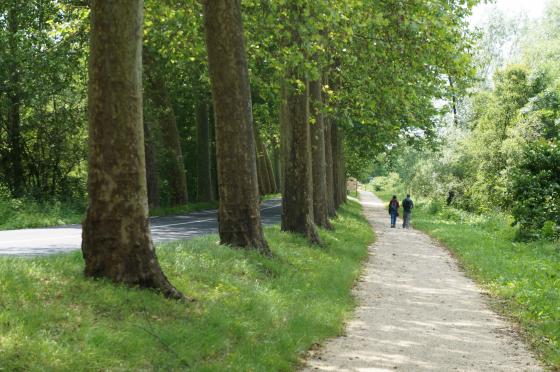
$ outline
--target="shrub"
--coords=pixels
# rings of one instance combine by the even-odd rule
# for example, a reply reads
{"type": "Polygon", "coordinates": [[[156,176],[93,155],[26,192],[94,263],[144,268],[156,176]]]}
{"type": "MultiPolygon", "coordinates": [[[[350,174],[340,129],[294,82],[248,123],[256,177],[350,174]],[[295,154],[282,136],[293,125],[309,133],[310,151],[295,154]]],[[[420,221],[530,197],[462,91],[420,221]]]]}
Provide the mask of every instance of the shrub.
{"type": "Polygon", "coordinates": [[[560,234],[560,230],[556,222],[548,220],[544,224],[541,230],[541,237],[547,240],[553,241],[558,239],[560,234]]]}
{"type": "Polygon", "coordinates": [[[515,224],[520,224],[520,236],[531,237],[537,236],[546,232],[554,235],[555,229],[551,227],[560,225],[560,149],[555,141],[549,141],[543,140],[526,145],[522,159],[513,169],[510,176],[511,181],[512,213],[515,219],[515,224]]]}

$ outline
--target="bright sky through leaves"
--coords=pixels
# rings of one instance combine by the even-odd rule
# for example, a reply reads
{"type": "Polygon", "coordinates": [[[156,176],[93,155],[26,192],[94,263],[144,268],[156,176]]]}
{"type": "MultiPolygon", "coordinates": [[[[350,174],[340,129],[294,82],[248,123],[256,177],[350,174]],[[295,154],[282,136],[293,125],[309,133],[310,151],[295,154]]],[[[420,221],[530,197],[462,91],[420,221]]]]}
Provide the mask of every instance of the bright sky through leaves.
{"type": "Polygon", "coordinates": [[[473,25],[477,26],[484,22],[490,12],[495,11],[496,8],[502,11],[508,16],[515,16],[521,14],[527,15],[530,18],[534,19],[542,16],[548,0],[496,0],[495,3],[487,4],[481,4],[475,7],[471,21],[473,25]]]}

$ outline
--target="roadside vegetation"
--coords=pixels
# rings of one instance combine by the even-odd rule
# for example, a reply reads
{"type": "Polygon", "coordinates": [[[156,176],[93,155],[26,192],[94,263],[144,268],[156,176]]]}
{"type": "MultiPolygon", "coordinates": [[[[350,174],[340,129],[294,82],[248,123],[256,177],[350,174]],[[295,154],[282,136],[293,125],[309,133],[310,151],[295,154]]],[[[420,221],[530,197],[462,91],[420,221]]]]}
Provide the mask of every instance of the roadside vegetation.
{"type": "Polygon", "coordinates": [[[0,370],[176,370],[189,369],[201,371],[293,370],[303,353],[315,343],[339,334],[354,305],[350,292],[359,273],[373,234],[357,203],[349,202],[339,210],[339,216],[332,221],[335,231],[320,230],[323,247],[310,246],[304,237],[282,232],[278,226],[266,228],[265,233],[275,258],[267,258],[255,252],[244,250],[234,250],[217,244],[218,237],[213,235],[198,239],[161,245],[158,249],[158,257],[166,273],[177,288],[196,300],[193,304],[167,300],[152,291],[134,290],[102,280],[85,279],[83,275],[83,261],[80,252],[40,258],[0,258],[0,370]]]}
{"type": "MultiPolygon", "coordinates": [[[[47,227],[81,223],[86,209],[85,202],[64,202],[54,201],[40,202],[30,199],[0,198],[0,230],[47,227]]],[[[184,214],[196,211],[214,209],[218,207],[218,201],[200,202],[174,206],[150,208],[150,216],[164,216],[184,214]]]]}
{"type": "MultiPolygon", "coordinates": [[[[510,226],[513,218],[503,213],[476,214],[445,205],[442,201],[431,198],[421,198],[413,196],[415,203],[412,220],[413,227],[424,231],[440,241],[457,257],[461,265],[472,278],[488,291],[498,311],[521,325],[525,335],[543,362],[555,368],[560,368],[560,245],[556,242],[541,240],[526,242],[515,241],[519,227],[510,226]]],[[[367,188],[387,202],[396,193],[401,200],[407,189],[395,173],[388,177],[377,177],[367,188]]]]}

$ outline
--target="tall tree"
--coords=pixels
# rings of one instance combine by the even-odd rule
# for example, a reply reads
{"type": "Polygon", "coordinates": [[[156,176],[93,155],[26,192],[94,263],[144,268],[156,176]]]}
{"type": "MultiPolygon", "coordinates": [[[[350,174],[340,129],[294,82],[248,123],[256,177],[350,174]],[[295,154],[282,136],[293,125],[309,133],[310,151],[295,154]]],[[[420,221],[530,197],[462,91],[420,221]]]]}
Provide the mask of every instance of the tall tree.
{"type": "Polygon", "coordinates": [[[325,152],[325,135],[324,116],[322,110],[322,81],[319,79],[311,81],[309,85],[313,122],[311,126],[312,169],[313,191],[313,202],[314,220],[317,225],[324,228],[331,228],[328,218],[327,191],[327,172],[325,152]]]}
{"type": "Polygon", "coordinates": [[[117,282],[157,289],[170,298],[181,298],[182,294],[169,283],[158,264],[149,228],[144,146],[142,103],[142,58],[143,0],[116,1],[92,0],[91,5],[91,32],[89,70],[89,165],[88,180],[89,204],[83,227],[82,251],[85,261],[85,275],[92,277],[105,277],[117,282]]]}
{"type": "Polygon", "coordinates": [[[264,237],[260,218],[255,143],[248,69],[243,31],[240,0],[204,0],[205,25],[210,77],[214,106],[218,177],[220,201],[219,216],[219,231],[221,243],[236,246],[253,248],[265,254],[271,254],[264,237]]]}
{"type": "Polygon", "coordinates": [[[283,88],[283,97],[282,101],[284,116],[282,123],[283,148],[282,149],[284,166],[283,183],[283,202],[282,223],[281,227],[283,231],[297,232],[306,236],[311,243],[321,243],[314,220],[313,205],[312,168],[310,146],[311,148],[309,117],[309,102],[308,85],[306,81],[301,87],[287,86],[283,88]]]}
{"type": "Polygon", "coordinates": [[[197,200],[200,202],[206,202],[215,200],[212,184],[212,177],[211,164],[212,160],[210,135],[209,116],[208,105],[205,99],[201,98],[197,104],[196,111],[197,133],[197,200]]]}
{"type": "Polygon", "coordinates": [[[314,221],[313,204],[313,189],[309,105],[309,93],[308,72],[305,65],[308,56],[304,47],[304,28],[308,4],[291,0],[286,2],[286,43],[292,59],[285,62],[285,74],[281,90],[281,125],[283,169],[282,230],[303,234],[312,244],[320,244],[320,238],[314,221]]]}

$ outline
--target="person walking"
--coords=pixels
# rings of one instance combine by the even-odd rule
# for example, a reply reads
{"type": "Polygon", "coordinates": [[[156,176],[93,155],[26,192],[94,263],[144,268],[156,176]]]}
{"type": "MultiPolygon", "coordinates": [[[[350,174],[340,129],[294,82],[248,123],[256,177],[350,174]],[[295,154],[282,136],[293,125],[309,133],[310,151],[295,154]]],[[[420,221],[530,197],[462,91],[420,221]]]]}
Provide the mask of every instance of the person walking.
{"type": "Polygon", "coordinates": [[[398,213],[400,206],[396,195],[393,195],[393,197],[389,204],[389,212],[391,220],[391,228],[395,228],[396,224],[397,216],[399,215],[398,213]]]}
{"type": "Polygon", "coordinates": [[[402,201],[403,211],[403,228],[410,228],[410,226],[411,212],[414,207],[414,204],[411,198],[410,199],[410,194],[407,194],[406,198],[402,201]]]}

